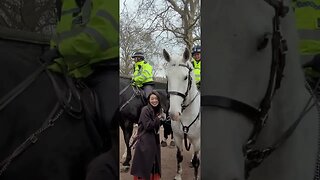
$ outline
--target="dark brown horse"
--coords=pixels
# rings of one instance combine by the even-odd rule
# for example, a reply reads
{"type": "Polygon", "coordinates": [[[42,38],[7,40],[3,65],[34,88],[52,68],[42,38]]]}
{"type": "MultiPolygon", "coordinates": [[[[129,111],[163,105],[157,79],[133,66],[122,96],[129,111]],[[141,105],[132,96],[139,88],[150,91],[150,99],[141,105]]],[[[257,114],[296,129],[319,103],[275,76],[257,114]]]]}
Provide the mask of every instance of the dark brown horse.
{"type": "MultiPolygon", "coordinates": [[[[96,126],[97,123],[94,117],[94,105],[88,96],[83,96],[84,92],[89,92],[87,88],[78,86],[76,88],[74,83],[66,83],[66,78],[60,74],[53,73],[43,68],[43,64],[39,58],[47,46],[7,40],[0,40],[0,52],[1,56],[0,75],[1,79],[0,96],[0,179],[5,180],[20,180],[24,179],[43,180],[57,179],[62,180],[85,179],[88,165],[96,156],[110,148],[111,144],[109,135],[100,131],[109,131],[105,129],[96,126]],[[71,86],[76,89],[70,90],[71,86]]],[[[116,136],[114,140],[118,140],[116,136]]]]}

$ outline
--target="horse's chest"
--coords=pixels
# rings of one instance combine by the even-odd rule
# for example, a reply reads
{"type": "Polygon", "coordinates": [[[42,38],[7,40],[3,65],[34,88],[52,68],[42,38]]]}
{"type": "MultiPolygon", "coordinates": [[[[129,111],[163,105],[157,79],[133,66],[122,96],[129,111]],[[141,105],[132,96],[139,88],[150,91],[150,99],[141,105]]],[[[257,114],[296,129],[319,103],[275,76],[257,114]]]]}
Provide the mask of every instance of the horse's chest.
{"type": "Polygon", "coordinates": [[[171,124],[172,130],[175,134],[180,136],[181,137],[185,136],[184,135],[183,126],[189,127],[188,128],[187,134],[189,138],[198,137],[200,134],[200,121],[198,120],[195,122],[190,126],[191,122],[183,122],[182,120],[182,124],[180,121],[171,121],[171,124]]]}

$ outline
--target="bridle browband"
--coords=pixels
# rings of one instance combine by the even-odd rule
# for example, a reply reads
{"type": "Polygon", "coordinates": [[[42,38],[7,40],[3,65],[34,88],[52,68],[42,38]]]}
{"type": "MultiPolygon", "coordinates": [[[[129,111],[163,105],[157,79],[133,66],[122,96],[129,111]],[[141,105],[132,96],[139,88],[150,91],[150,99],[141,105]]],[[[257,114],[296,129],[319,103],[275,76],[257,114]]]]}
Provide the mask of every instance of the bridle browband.
{"type": "MultiPolygon", "coordinates": [[[[279,139],[268,148],[260,149],[254,149],[253,147],[257,138],[265,124],[268,118],[268,113],[271,106],[271,102],[276,92],[280,87],[281,82],[285,65],[287,46],[286,40],[282,36],[280,29],[280,17],[283,18],[289,12],[289,8],[283,4],[283,0],[263,0],[274,8],[275,14],[273,18],[272,47],[272,61],[267,90],[258,108],[252,107],[252,106],[237,100],[228,97],[212,95],[208,95],[202,96],[201,101],[202,106],[214,106],[234,111],[243,115],[250,119],[254,125],[254,127],[246,143],[243,147],[243,152],[246,159],[245,162],[245,178],[247,179],[251,170],[261,164],[263,160],[267,157],[290,137],[304,115],[309,111],[311,107],[308,108],[310,101],[310,99],[303,111],[298,118],[283,134],[279,139]]],[[[259,51],[263,49],[267,46],[269,33],[265,33],[262,40],[258,45],[257,50],[259,51]]]]}
{"type": "MultiPolygon", "coordinates": [[[[189,66],[185,64],[178,64],[178,66],[184,67],[188,69],[189,70],[188,75],[188,83],[186,92],[184,94],[180,92],[176,91],[168,91],[168,81],[167,83],[167,87],[168,95],[175,95],[179,96],[183,98],[183,102],[181,105],[182,109],[182,113],[190,104],[192,104],[196,98],[199,94],[199,90],[193,99],[186,105],[185,104],[186,97],[187,97],[191,88],[192,82],[192,78],[191,73],[193,69],[189,66]]],[[[186,126],[180,121],[181,126],[182,124],[182,128],[184,135],[184,144],[187,151],[189,151],[191,146],[191,144],[187,145],[187,137],[189,130],[190,127],[195,123],[198,118],[199,120],[200,112],[200,108],[199,111],[197,115],[191,123],[187,126],[186,126]]],[[[172,66],[176,66],[176,64],[172,64],[172,66]]]]}

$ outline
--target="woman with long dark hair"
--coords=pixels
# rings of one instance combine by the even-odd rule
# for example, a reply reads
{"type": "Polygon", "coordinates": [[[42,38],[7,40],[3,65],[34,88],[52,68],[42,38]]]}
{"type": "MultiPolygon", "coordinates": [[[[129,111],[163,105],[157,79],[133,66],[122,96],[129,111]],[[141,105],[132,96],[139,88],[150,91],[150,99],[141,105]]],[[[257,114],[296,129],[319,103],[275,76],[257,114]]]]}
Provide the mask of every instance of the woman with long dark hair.
{"type": "Polygon", "coordinates": [[[159,135],[160,121],[162,117],[160,98],[160,94],[156,91],[152,91],[148,97],[148,104],[142,109],[139,120],[138,125],[138,136],[137,142],[135,148],[135,152],[132,165],[131,173],[134,177],[134,180],[159,180],[161,175],[161,171],[160,140],[159,135]]]}

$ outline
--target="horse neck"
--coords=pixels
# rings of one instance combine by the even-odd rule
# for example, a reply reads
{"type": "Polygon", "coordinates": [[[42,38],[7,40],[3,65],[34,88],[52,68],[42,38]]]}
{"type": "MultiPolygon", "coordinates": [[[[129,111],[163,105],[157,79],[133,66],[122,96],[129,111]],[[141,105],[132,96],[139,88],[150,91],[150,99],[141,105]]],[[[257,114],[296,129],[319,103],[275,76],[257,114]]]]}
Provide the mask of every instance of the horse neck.
{"type": "Polygon", "coordinates": [[[199,92],[197,89],[197,88],[194,82],[192,82],[191,87],[188,92],[188,94],[185,99],[185,104],[189,104],[195,97],[199,92]]]}
{"type": "Polygon", "coordinates": [[[183,115],[187,117],[194,118],[195,116],[193,115],[197,115],[199,113],[200,109],[200,92],[198,91],[196,86],[194,82],[192,82],[192,84],[188,94],[184,103],[186,105],[188,105],[185,110],[184,109],[183,115]],[[194,116],[189,116],[191,114],[194,116]]]}

